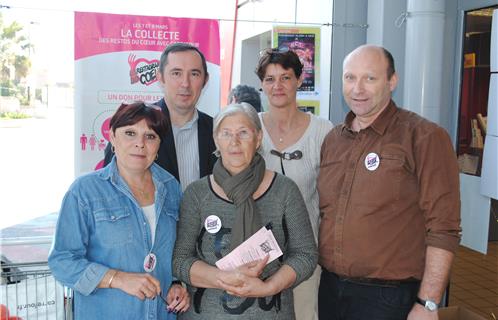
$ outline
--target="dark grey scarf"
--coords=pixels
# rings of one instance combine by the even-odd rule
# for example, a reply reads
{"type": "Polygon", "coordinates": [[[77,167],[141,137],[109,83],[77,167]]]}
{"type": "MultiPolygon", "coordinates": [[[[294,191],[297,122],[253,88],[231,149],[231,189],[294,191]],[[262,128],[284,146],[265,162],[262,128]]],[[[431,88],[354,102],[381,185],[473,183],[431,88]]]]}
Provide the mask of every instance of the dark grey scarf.
{"type": "Polygon", "coordinates": [[[236,217],[232,228],[231,245],[231,251],[261,228],[261,218],[252,197],[254,193],[262,182],[265,172],[265,162],[262,156],[257,152],[248,167],[233,177],[224,167],[220,159],[218,159],[213,168],[213,175],[216,182],[223,190],[229,199],[234,202],[236,209],[236,217]]]}

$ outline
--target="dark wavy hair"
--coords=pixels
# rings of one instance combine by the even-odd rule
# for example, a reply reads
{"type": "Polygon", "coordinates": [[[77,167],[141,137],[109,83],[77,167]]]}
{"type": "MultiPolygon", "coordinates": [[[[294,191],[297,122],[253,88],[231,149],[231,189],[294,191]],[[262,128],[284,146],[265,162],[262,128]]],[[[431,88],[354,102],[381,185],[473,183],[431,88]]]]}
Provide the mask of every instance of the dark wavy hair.
{"type": "Polygon", "coordinates": [[[269,64],[278,64],[282,66],[285,70],[292,69],[294,72],[296,77],[298,78],[302,75],[303,65],[300,60],[298,55],[293,51],[286,48],[270,48],[262,51],[258,64],[256,68],[255,72],[262,82],[269,64]]]}
{"type": "Polygon", "coordinates": [[[113,133],[115,133],[116,129],[122,127],[135,124],[144,119],[149,127],[162,139],[167,135],[169,127],[168,121],[158,106],[147,104],[141,101],[128,104],[122,103],[110,120],[110,127],[113,133]]]}

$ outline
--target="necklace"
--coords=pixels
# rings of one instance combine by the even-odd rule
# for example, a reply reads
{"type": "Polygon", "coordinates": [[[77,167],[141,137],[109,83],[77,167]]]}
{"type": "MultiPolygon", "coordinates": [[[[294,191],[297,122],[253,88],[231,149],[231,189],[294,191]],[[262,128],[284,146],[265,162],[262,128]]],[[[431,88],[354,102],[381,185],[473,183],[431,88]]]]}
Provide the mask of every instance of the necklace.
{"type": "Polygon", "coordinates": [[[144,186],[141,188],[140,188],[137,186],[130,183],[128,183],[133,193],[137,198],[140,197],[146,201],[149,201],[151,196],[150,192],[146,190],[147,188],[147,184],[148,183],[144,182],[144,186]]]}
{"type": "Polygon", "coordinates": [[[270,126],[267,127],[267,130],[271,137],[273,137],[274,141],[278,141],[278,143],[283,143],[284,141],[284,137],[286,137],[290,132],[290,130],[286,131],[288,132],[284,132],[275,124],[270,119],[270,126]]]}
{"type": "Polygon", "coordinates": [[[134,194],[136,194],[138,192],[139,195],[140,193],[141,197],[147,201],[148,201],[150,197],[150,193],[146,191],[145,192],[145,187],[141,189],[136,186],[130,185],[134,194]]]}
{"type": "Polygon", "coordinates": [[[137,188],[142,197],[145,197],[147,200],[149,197],[149,192],[145,192],[145,189],[144,191],[145,187],[144,189],[139,189],[137,188]]]}
{"type": "MultiPolygon", "coordinates": [[[[284,136],[288,141],[293,139],[293,125],[296,121],[296,116],[289,118],[285,123],[281,121],[277,121],[277,120],[273,118],[269,111],[266,115],[266,120],[268,124],[266,128],[269,134],[273,141],[277,141],[281,144],[284,143],[284,136]]],[[[264,123],[265,121],[264,117],[263,119],[264,123]]]]}

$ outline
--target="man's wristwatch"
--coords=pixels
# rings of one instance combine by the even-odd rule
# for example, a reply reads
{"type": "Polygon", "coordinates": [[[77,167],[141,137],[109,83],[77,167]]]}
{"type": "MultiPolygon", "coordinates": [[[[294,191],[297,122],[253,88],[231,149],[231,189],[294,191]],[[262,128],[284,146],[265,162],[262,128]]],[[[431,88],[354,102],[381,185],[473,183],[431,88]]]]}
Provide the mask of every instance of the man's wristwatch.
{"type": "Polygon", "coordinates": [[[438,304],[435,302],[431,300],[424,300],[418,297],[416,298],[416,302],[422,305],[423,307],[429,311],[433,312],[438,310],[438,304]]]}

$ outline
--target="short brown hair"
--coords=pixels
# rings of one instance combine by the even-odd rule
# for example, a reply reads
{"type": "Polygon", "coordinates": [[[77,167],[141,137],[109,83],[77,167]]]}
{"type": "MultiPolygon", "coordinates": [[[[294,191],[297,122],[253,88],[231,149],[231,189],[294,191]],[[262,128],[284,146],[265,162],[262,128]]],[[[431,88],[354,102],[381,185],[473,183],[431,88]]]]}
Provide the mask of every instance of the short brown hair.
{"type": "Polygon", "coordinates": [[[386,49],[382,47],[382,50],[385,57],[387,61],[388,66],[387,71],[387,79],[390,80],[392,76],[393,76],[395,72],[395,68],[394,59],[391,53],[386,49]]]}
{"type": "Polygon", "coordinates": [[[122,103],[110,120],[110,127],[113,133],[115,133],[116,129],[122,127],[135,124],[144,119],[149,127],[162,139],[167,135],[169,127],[168,121],[158,106],[154,105],[149,105],[141,101],[128,104],[122,103]]]}
{"type": "Polygon", "coordinates": [[[286,48],[269,48],[262,51],[258,64],[255,71],[260,80],[263,81],[267,68],[269,64],[278,64],[282,66],[285,70],[292,69],[294,72],[296,77],[298,78],[302,75],[303,65],[301,62],[298,55],[293,51],[286,48]]]}
{"type": "Polygon", "coordinates": [[[193,51],[198,53],[201,59],[204,75],[205,83],[207,81],[209,74],[208,72],[206,59],[204,55],[200,50],[200,49],[188,43],[177,42],[172,44],[168,45],[162,53],[160,58],[159,71],[162,74],[168,62],[168,57],[170,53],[190,51],[193,51]]]}

